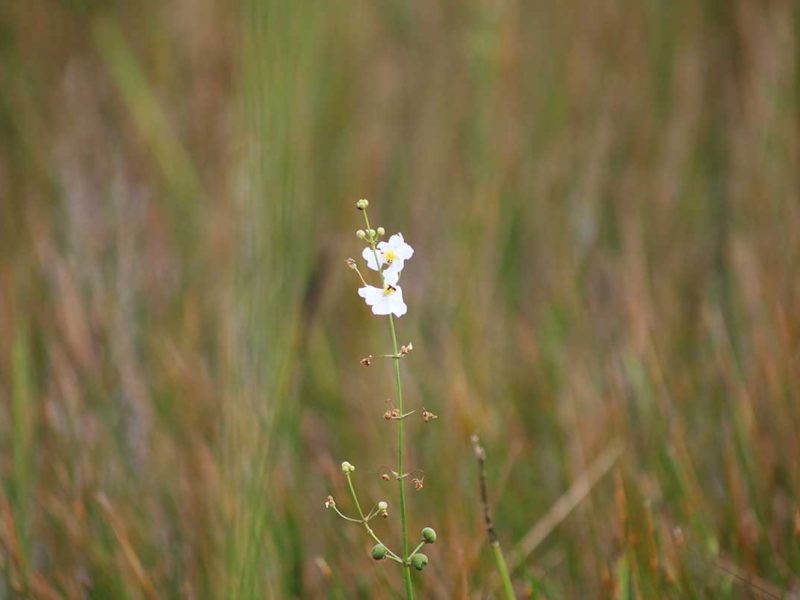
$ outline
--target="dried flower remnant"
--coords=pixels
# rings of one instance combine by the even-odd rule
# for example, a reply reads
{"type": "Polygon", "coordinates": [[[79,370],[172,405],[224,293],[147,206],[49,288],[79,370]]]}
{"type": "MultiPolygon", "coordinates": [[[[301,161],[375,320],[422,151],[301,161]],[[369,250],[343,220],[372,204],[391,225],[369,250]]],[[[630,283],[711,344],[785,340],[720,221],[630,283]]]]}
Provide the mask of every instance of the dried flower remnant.
{"type": "Polygon", "coordinates": [[[424,422],[428,422],[432,420],[435,420],[439,418],[438,415],[434,414],[433,412],[429,411],[423,407],[422,414],[424,422]]]}
{"type": "Polygon", "coordinates": [[[398,418],[400,414],[399,410],[393,406],[391,399],[387,399],[386,402],[387,409],[384,414],[384,419],[388,421],[392,419],[398,418]]]}

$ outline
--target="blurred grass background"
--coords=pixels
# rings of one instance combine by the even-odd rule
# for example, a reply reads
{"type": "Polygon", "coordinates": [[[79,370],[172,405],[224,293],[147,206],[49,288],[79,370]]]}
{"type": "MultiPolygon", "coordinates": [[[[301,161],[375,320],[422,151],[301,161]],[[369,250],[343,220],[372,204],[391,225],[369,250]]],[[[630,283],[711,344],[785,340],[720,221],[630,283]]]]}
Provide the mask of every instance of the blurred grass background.
{"type": "MultiPolygon", "coordinates": [[[[328,492],[348,508],[339,461],[353,461],[362,496],[396,502],[396,488],[378,477],[394,460],[394,437],[381,417],[392,388],[388,364],[360,368],[359,357],[388,350],[386,325],[370,317],[342,260],[358,254],[356,198],[371,198],[371,218],[390,232],[401,230],[417,250],[403,277],[409,314],[398,322],[401,341],[413,340],[415,350],[403,363],[408,406],[437,412],[437,422],[410,421],[410,465],[424,473],[425,489],[410,494],[411,532],[432,524],[440,534],[427,571],[415,578],[421,598],[492,598],[492,565],[481,522],[470,434],[479,430],[488,453],[490,490],[499,536],[511,555],[519,596],[555,598],[778,598],[800,593],[800,154],[800,5],[790,0],[426,1],[133,0],[28,0],[0,6],[0,597],[73,598],[387,598],[401,588],[397,570],[368,560],[366,536],[322,509],[328,492]]],[[[391,519],[380,531],[396,546],[397,522],[391,519]]]]}

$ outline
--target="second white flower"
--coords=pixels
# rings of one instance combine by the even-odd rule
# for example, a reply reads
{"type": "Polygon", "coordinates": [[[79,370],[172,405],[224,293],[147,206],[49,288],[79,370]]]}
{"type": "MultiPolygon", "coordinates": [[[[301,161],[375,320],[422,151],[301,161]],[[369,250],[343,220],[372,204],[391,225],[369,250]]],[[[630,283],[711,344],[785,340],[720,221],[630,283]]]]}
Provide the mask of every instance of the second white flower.
{"type": "Polygon", "coordinates": [[[383,289],[369,285],[359,288],[358,293],[372,309],[373,314],[378,315],[386,315],[393,314],[398,317],[403,316],[407,311],[407,307],[403,299],[402,290],[399,286],[387,284],[383,289]]]}

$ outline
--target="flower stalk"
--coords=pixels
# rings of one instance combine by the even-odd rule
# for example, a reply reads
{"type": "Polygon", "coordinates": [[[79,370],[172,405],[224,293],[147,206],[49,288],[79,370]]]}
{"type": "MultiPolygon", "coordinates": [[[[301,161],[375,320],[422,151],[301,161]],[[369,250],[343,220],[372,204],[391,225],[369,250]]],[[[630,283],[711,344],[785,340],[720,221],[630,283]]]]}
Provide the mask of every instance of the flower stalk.
{"type": "MultiPolygon", "coordinates": [[[[413,599],[413,588],[411,577],[409,561],[405,489],[403,477],[398,477],[399,505],[401,524],[404,587],[407,600],[413,599]]],[[[405,473],[404,468],[404,419],[398,419],[398,445],[397,472],[401,475],[405,473]]],[[[400,372],[399,361],[395,360],[394,364],[397,405],[400,416],[404,414],[401,376],[400,372]]],[[[389,313],[389,321],[392,347],[394,356],[400,356],[394,319],[394,315],[389,313]]],[[[369,241],[377,266],[381,262],[379,257],[375,238],[369,241]]],[[[367,230],[371,232],[366,206],[362,210],[367,230]]],[[[386,287],[386,276],[381,269],[380,274],[382,282],[386,287]]]]}
{"type": "MultiPolygon", "coordinates": [[[[370,366],[374,358],[390,358],[394,364],[395,397],[396,407],[388,399],[384,419],[397,422],[397,471],[393,471],[398,485],[402,548],[397,554],[387,548],[369,525],[369,521],[378,515],[388,517],[387,502],[379,502],[366,516],[361,507],[352,477],[355,467],[347,461],[341,464],[347,481],[349,490],[359,518],[351,518],[341,513],[330,495],[325,504],[345,520],[362,524],[367,534],[376,544],[370,553],[374,560],[382,560],[387,557],[401,565],[406,599],[412,600],[414,596],[411,574],[411,568],[421,572],[428,563],[428,557],[420,551],[425,544],[433,544],[436,540],[436,532],[428,526],[422,530],[422,541],[409,553],[409,544],[405,481],[409,474],[405,470],[405,420],[417,412],[416,408],[405,413],[399,360],[413,350],[413,343],[399,345],[395,320],[408,312],[399,281],[405,262],[413,256],[414,251],[400,233],[394,234],[386,241],[381,241],[387,231],[382,227],[372,228],[367,212],[368,200],[360,199],[355,206],[363,212],[364,228],[357,231],[355,236],[367,244],[361,255],[368,268],[379,273],[380,287],[369,285],[354,259],[345,260],[348,267],[356,272],[362,286],[358,292],[375,315],[388,317],[392,354],[369,355],[360,361],[363,366],[370,366]]],[[[437,417],[422,407],[423,419],[426,423],[437,417]]],[[[422,489],[422,477],[411,479],[416,490],[422,489]]],[[[384,473],[380,479],[389,480],[388,474],[384,473]]]]}

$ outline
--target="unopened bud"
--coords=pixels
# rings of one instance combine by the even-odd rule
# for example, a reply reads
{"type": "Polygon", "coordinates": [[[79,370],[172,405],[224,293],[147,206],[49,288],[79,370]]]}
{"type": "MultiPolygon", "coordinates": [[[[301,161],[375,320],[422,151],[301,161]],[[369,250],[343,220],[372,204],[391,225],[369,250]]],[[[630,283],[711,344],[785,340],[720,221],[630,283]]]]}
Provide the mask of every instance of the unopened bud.
{"type": "Polygon", "coordinates": [[[379,543],[374,546],[371,551],[371,555],[374,560],[380,560],[384,559],[387,554],[387,549],[384,545],[379,543]]]}
{"type": "Polygon", "coordinates": [[[414,568],[419,571],[422,571],[428,563],[428,558],[425,554],[419,553],[414,555],[411,559],[411,563],[414,568]]]}
{"type": "Polygon", "coordinates": [[[332,496],[328,495],[325,501],[325,506],[326,510],[328,508],[335,507],[335,502],[332,496]]]}
{"type": "Polygon", "coordinates": [[[376,236],[376,230],[374,229],[370,229],[367,231],[367,235],[370,240],[374,240],[376,236]]]}
{"type": "Polygon", "coordinates": [[[385,501],[381,501],[377,504],[379,510],[384,511],[388,510],[388,503],[385,501]]]}
{"type": "Polygon", "coordinates": [[[356,231],[356,235],[358,239],[364,240],[365,239],[367,234],[366,233],[364,230],[360,229],[356,231]]]}
{"type": "Polygon", "coordinates": [[[355,468],[352,464],[347,461],[344,461],[341,466],[343,473],[347,474],[352,473],[355,469],[355,468]]]}
{"type": "Polygon", "coordinates": [[[378,227],[376,231],[377,231],[378,236],[384,236],[385,234],[385,229],[382,227],[378,227]]]}
{"type": "Polygon", "coordinates": [[[428,544],[432,544],[436,542],[437,535],[434,529],[430,527],[426,527],[421,531],[421,536],[423,541],[428,544]]]}
{"type": "Polygon", "coordinates": [[[356,202],[356,206],[358,210],[364,210],[368,207],[369,203],[367,199],[361,199],[356,202]]]}

